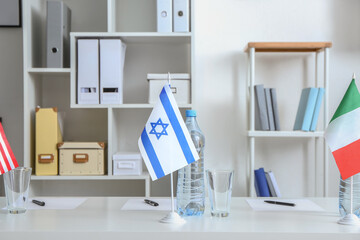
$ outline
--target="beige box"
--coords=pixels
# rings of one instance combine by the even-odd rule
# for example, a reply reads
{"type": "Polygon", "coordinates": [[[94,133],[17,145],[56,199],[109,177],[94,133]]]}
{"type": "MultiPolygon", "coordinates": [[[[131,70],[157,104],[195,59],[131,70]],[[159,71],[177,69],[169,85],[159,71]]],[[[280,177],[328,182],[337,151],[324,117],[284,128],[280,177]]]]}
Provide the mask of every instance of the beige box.
{"type": "MultiPolygon", "coordinates": [[[[191,102],[190,95],[190,74],[184,73],[174,73],[169,75],[171,79],[170,83],[170,87],[177,103],[180,104],[188,104],[191,102]]],[[[149,104],[153,104],[157,102],[159,95],[163,87],[168,81],[168,74],[147,74],[147,78],[149,82],[149,104]]]]}
{"type": "Polygon", "coordinates": [[[105,144],[102,142],[64,142],[58,144],[59,154],[59,175],[105,175],[105,169],[104,152],[105,144]]]}

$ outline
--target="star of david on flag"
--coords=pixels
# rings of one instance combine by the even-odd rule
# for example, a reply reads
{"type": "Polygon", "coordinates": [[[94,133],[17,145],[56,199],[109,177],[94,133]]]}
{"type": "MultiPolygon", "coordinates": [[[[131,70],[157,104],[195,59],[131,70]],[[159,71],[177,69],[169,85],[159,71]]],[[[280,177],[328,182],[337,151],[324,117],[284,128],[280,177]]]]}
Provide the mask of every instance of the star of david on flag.
{"type": "Polygon", "coordinates": [[[139,149],[146,166],[152,179],[155,180],[186,166],[199,159],[199,157],[186,126],[183,120],[171,90],[167,83],[163,88],[146,124],[138,141],[139,149]]]}

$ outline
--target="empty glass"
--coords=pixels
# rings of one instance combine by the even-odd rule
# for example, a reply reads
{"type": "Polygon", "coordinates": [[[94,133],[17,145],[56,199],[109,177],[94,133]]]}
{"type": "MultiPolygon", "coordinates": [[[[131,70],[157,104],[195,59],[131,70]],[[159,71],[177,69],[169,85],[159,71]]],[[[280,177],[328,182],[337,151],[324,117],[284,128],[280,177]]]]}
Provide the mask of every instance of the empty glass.
{"type": "Polygon", "coordinates": [[[234,172],[233,170],[207,170],[206,173],[208,184],[208,192],[211,208],[211,215],[217,217],[226,217],[230,214],[230,209],[232,190],[232,184],[234,172]]]}
{"type": "Polygon", "coordinates": [[[5,191],[7,208],[10,213],[14,214],[25,213],[26,211],[26,207],[28,200],[29,186],[31,175],[32,169],[24,167],[19,167],[3,174],[4,178],[5,191]]]}

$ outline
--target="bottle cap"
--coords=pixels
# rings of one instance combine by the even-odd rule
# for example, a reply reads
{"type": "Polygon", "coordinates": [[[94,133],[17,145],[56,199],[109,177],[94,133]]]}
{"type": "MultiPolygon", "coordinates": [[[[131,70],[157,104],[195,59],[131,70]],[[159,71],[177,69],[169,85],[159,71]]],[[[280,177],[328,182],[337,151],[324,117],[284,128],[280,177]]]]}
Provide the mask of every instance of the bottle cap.
{"type": "Polygon", "coordinates": [[[196,110],[186,110],[186,117],[196,117],[197,115],[197,114],[196,110]]]}

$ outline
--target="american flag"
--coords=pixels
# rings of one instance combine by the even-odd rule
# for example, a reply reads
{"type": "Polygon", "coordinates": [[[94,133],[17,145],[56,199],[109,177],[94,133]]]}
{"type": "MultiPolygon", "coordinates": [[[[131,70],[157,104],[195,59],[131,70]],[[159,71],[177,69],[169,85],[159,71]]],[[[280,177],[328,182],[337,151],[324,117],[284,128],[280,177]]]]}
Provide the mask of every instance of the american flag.
{"type": "Polygon", "coordinates": [[[6,172],[18,167],[18,164],[16,159],[14,155],[8,142],[1,123],[0,124],[0,175],[6,172]]]}

